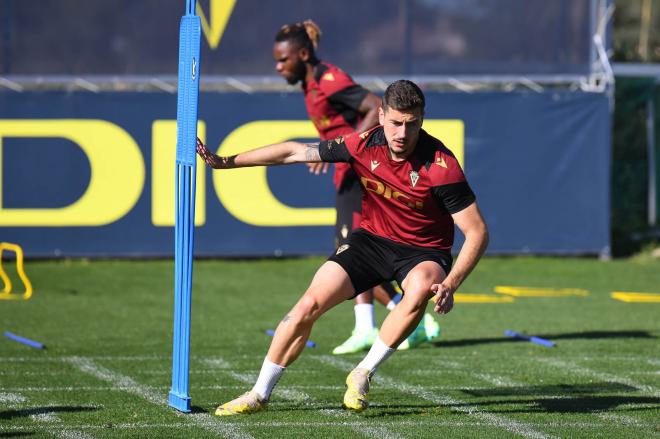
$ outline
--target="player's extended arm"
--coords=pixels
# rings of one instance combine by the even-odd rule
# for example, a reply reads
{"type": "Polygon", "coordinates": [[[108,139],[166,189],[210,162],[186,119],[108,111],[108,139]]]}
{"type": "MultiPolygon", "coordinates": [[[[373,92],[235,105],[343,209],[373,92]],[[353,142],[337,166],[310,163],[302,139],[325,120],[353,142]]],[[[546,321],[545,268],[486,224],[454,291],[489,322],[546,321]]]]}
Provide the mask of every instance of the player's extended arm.
{"type": "Polygon", "coordinates": [[[243,167],[276,165],[309,162],[321,162],[318,143],[311,143],[307,144],[298,142],[290,141],[269,145],[228,157],[219,156],[213,153],[197,138],[197,152],[207,165],[216,169],[223,169],[243,167]]]}
{"type": "Polygon", "coordinates": [[[465,236],[465,241],[458,255],[455,263],[447,277],[439,284],[433,284],[430,289],[436,293],[434,310],[441,314],[446,314],[453,308],[453,294],[473,269],[483,254],[488,244],[489,236],[487,227],[476,202],[466,208],[452,215],[453,220],[465,236]]]}

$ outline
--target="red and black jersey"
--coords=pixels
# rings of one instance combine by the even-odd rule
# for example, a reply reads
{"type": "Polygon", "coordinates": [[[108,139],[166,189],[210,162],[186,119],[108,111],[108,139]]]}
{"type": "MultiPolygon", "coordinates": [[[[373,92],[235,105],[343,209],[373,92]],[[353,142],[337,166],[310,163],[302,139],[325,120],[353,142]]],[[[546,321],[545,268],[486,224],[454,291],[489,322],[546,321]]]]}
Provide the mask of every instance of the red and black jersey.
{"type": "Polygon", "coordinates": [[[321,142],[319,148],[321,159],[326,162],[348,162],[359,178],[363,188],[361,227],[374,234],[404,244],[450,251],[453,244],[454,234],[454,224],[451,215],[469,206],[475,201],[475,197],[456,158],[442,142],[421,130],[415,150],[405,161],[395,161],[390,158],[389,150],[382,125],[362,133],[356,133],[321,142]]]}
{"type": "MultiPolygon", "coordinates": [[[[319,62],[314,69],[314,77],[312,81],[303,83],[303,88],[306,108],[310,119],[314,124],[322,141],[327,140],[340,136],[355,132],[362,119],[359,109],[360,105],[369,92],[354,82],[350,76],[339,68],[329,63],[319,62]]],[[[336,165],[334,180],[335,186],[339,188],[346,174],[350,170],[350,166],[341,163],[336,165]]]]}

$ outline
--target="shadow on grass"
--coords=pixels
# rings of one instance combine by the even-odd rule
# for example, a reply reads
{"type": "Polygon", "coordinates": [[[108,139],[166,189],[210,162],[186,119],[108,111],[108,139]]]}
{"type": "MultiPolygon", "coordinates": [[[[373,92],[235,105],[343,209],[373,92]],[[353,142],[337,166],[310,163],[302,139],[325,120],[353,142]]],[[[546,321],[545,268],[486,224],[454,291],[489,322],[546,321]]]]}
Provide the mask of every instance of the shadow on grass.
{"type": "Polygon", "coordinates": [[[49,406],[45,407],[38,407],[22,409],[0,411],[0,420],[7,420],[15,418],[26,417],[33,415],[40,415],[56,413],[76,412],[93,411],[99,410],[95,407],[75,406],[49,406]]]}
{"type": "Polygon", "coordinates": [[[576,395],[600,393],[629,392],[636,392],[637,388],[621,383],[604,382],[602,383],[574,384],[565,384],[534,386],[521,386],[475,389],[463,389],[462,392],[473,396],[482,397],[505,396],[527,395],[534,396],[576,395]]]}
{"type": "MultiPolygon", "coordinates": [[[[636,338],[653,339],[658,338],[647,331],[635,330],[627,331],[594,331],[563,333],[541,334],[529,334],[553,341],[576,339],[603,339],[626,338],[636,338]]],[[[453,347],[462,347],[482,344],[507,343],[528,342],[527,340],[501,336],[503,337],[482,338],[453,340],[442,340],[432,343],[433,346],[446,348],[453,347]]]]}
{"type": "Polygon", "coordinates": [[[470,406],[489,407],[488,411],[504,413],[535,413],[539,412],[556,413],[590,413],[610,410],[624,404],[631,406],[627,410],[634,411],[651,410],[656,411],[660,406],[660,398],[656,397],[625,395],[601,395],[597,393],[611,393],[634,392],[639,391],[634,387],[619,383],[612,383],[605,382],[573,385],[521,386],[500,388],[466,389],[462,391],[472,396],[488,398],[492,397],[525,396],[529,398],[485,400],[463,405],[470,406]],[[523,408],[504,408],[500,410],[493,410],[492,406],[498,405],[509,406],[527,406],[523,408]]]}
{"type": "Polygon", "coordinates": [[[660,397],[627,396],[623,395],[613,396],[585,395],[580,397],[569,397],[557,396],[557,398],[540,398],[493,400],[467,404],[463,406],[479,407],[491,413],[588,413],[609,411],[621,405],[628,405],[625,411],[658,411],[660,407],[660,397]],[[493,406],[515,406],[510,408],[494,409],[493,406]],[[640,407],[634,407],[637,403],[640,407]]]}
{"type": "Polygon", "coordinates": [[[8,431],[10,432],[4,432],[0,433],[0,438],[4,438],[23,437],[32,436],[36,434],[35,432],[14,432],[8,431]]]}

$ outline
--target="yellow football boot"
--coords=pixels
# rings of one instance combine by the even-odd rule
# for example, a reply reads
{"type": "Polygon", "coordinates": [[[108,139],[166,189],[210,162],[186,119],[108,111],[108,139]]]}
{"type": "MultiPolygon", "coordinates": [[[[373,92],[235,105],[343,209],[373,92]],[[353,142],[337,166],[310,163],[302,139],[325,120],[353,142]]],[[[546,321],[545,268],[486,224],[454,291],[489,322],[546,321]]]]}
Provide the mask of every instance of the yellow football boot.
{"type": "Polygon", "coordinates": [[[265,410],[268,402],[261,398],[259,394],[253,391],[249,391],[241,396],[218,407],[215,412],[215,416],[227,416],[256,413],[265,410]]]}
{"type": "Polygon", "coordinates": [[[346,380],[346,385],[347,389],[343,399],[343,408],[358,412],[362,411],[368,407],[368,396],[370,381],[370,372],[366,369],[357,368],[350,372],[346,380]]]}

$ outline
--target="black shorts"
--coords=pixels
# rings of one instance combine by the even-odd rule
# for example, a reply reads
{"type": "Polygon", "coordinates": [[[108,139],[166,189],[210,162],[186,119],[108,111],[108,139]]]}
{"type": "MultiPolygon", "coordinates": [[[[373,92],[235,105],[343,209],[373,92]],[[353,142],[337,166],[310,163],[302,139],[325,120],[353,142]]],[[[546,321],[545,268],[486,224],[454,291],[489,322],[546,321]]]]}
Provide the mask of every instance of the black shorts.
{"type": "Polygon", "coordinates": [[[352,232],[359,226],[361,219],[362,188],[356,175],[351,171],[344,179],[341,186],[336,194],[336,210],[337,212],[335,234],[335,248],[347,243],[352,232]]]}
{"type": "Polygon", "coordinates": [[[356,229],[350,237],[348,243],[341,246],[327,259],[337,263],[347,272],[355,289],[354,296],[386,281],[396,280],[401,285],[408,273],[418,264],[425,261],[437,262],[448,275],[452,264],[452,257],[450,253],[445,251],[402,244],[377,236],[362,229],[356,229]]]}

